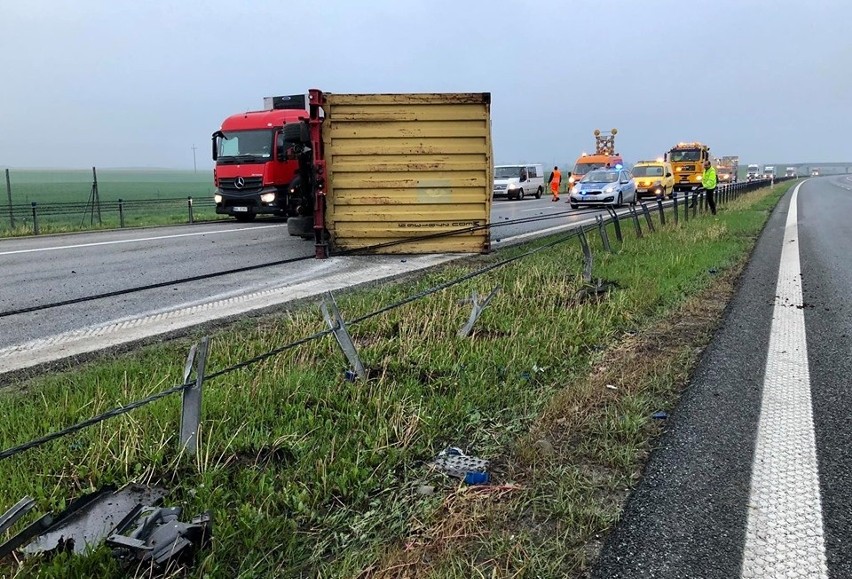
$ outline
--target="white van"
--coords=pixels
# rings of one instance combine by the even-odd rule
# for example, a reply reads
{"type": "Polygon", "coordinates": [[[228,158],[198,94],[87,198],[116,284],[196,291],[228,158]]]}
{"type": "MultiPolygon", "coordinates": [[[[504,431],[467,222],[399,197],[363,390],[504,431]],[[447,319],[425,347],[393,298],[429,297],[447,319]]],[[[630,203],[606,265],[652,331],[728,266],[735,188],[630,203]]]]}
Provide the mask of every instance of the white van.
{"type": "Polygon", "coordinates": [[[493,197],[500,197],[504,196],[510,199],[523,199],[529,195],[533,195],[537,199],[541,198],[544,192],[544,175],[543,164],[517,164],[515,165],[499,165],[494,167],[494,176],[493,197]]]}

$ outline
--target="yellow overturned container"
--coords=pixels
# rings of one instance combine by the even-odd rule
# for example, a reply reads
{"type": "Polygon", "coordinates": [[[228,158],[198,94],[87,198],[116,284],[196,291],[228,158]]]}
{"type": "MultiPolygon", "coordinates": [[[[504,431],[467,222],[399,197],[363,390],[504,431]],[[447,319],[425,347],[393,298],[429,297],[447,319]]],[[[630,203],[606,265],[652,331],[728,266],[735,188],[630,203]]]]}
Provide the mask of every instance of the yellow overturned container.
{"type": "Polygon", "coordinates": [[[490,251],[489,224],[492,197],[493,171],[489,93],[391,94],[326,94],[322,132],[327,178],[325,223],[330,236],[332,251],[372,249],[376,253],[475,253],[490,251]],[[437,236],[473,226],[480,229],[453,235],[437,236]]]}

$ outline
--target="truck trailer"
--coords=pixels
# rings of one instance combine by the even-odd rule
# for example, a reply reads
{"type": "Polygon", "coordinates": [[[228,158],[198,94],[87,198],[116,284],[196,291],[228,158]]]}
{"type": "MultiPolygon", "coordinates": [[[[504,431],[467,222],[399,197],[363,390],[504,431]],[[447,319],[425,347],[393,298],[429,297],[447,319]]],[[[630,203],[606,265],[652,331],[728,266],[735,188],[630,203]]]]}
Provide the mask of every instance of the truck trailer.
{"type": "Polygon", "coordinates": [[[403,253],[486,252],[490,250],[489,229],[493,176],[489,93],[359,94],[331,94],[313,88],[307,95],[265,98],[268,111],[232,115],[212,137],[217,211],[246,221],[263,212],[286,216],[289,234],[314,239],[316,257],[324,258],[335,252],[403,253]],[[252,122],[251,127],[234,122],[234,116],[252,122]]]}

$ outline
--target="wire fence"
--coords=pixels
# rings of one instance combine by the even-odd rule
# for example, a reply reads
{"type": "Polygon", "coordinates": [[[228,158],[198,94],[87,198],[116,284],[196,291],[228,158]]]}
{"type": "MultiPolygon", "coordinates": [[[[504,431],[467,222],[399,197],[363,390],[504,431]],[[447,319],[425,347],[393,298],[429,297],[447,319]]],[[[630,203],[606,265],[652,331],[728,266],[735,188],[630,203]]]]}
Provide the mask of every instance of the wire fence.
{"type": "MultiPolygon", "coordinates": [[[[188,358],[182,382],[145,398],[110,410],[39,438],[0,451],[0,460],[8,459],[29,450],[178,393],[183,395],[180,442],[181,448],[191,455],[197,452],[197,432],[200,421],[202,386],[206,382],[251,366],[295,348],[333,334],[349,361],[358,367],[357,352],[349,337],[347,326],[355,325],[513,263],[547,249],[576,238],[580,240],[585,262],[583,277],[586,282],[591,282],[592,256],[586,235],[598,233],[605,251],[613,251],[607,229],[612,226],[618,243],[624,240],[622,226],[633,227],[638,238],[657,231],[652,218],[655,213],[659,224],[687,222],[709,211],[705,192],[697,191],[680,196],[676,195],[668,203],[658,198],[655,208],[642,201],[626,210],[609,209],[606,217],[597,216],[595,224],[579,226],[537,247],[499,261],[396,301],[348,322],[342,321],[331,294],[323,304],[324,314],[327,306],[335,313],[326,317],[328,328],[214,372],[206,374],[207,338],[202,339],[202,348],[193,347],[188,358]]],[[[755,189],[763,188],[771,184],[767,179],[721,186],[716,191],[716,205],[724,205],[755,189]]],[[[484,305],[479,305],[474,295],[474,310],[468,323],[473,324],[484,305]]],[[[774,182],[789,180],[782,177],[774,182]]],[[[459,232],[451,232],[443,235],[451,235],[459,232]]]]}

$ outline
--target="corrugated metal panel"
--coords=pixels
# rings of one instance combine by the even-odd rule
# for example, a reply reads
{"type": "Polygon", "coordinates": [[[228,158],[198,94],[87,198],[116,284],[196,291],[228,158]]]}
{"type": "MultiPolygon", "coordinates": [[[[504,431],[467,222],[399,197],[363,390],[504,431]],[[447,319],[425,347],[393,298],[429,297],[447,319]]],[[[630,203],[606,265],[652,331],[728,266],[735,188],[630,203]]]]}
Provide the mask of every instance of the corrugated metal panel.
{"type": "Polygon", "coordinates": [[[376,251],[387,253],[482,252],[491,247],[488,229],[456,235],[409,241],[413,238],[456,230],[474,225],[486,225],[490,218],[493,176],[490,122],[490,94],[470,94],[389,94],[357,95],[327,94],[323,132],[328,187],[327,192],[326,226],[330,233],[334,250],[356,250],[379,244],[394,244],[376,251]]]}

